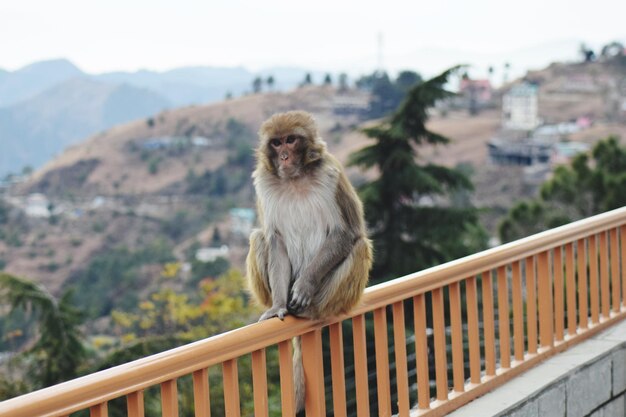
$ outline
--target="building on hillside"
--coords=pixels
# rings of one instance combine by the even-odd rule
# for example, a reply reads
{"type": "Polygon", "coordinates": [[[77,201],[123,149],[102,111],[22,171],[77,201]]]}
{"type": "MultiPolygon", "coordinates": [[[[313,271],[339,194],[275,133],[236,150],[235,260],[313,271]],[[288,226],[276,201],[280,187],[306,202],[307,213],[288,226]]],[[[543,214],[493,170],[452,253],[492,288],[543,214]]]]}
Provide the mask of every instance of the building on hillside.
{"type": "Polygon", "coordinates": [[[254,210],[249,208],[234,208],[229,211],[230,219],[231,231],[234,236],[247,238],[252,231],[256,217],[256,214],[254,210]]]}
{"type": "Polygon", "coordinates": [[[502,120],[503,128],[507,130],[516,130],[531,131],[541,124],[538,113],[538,86],[528,83],[523,83],[513,87],[503,96],[502,107],[502,120]]]}
{"type": "Polygon", "coordinates": [[[217,258],[221,258],[228,259],[229,251],[229,246],[223,245],[219,247],[204,247],[197,250],[195,256],[196,259],[201,262],[214,262],[217,258]]]}
{"type": "Polygon", "coordinates": [[[490,107],[493,103],[493,89],[489,80],[485,79],[478,79],[462,78],[459,87],[460,102],[461,106],[468,109],[471,113],[475,113],[481,109],[490,107]]]}
{"type": "Polygon", "coordinates": [[[47,218],[51,216],[50,209],[50,203],[46,196],[40,193],[33,193],[28,196],[26,200],[25,211],[26,215],[30,217],[39,218],[47,218]]]}
{"type": "Polygon", "coordinates": [[[527,138],[519,140],[507,140],[498,138],[494,138],[488,142],[488,154],[492,163],[499,165],[507,165],[530,166],[538,164],[546,164],[550,163],[553,153],[553,144],[549,141],[545,141],[534,138],[527,138]]]}

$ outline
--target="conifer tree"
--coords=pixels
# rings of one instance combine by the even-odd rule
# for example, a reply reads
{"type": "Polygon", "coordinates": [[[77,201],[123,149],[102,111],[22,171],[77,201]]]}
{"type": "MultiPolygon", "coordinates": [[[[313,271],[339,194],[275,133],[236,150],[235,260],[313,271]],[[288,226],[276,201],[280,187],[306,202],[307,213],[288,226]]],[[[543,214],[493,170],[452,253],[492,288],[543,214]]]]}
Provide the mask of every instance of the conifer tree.
{"type": "Polygon", "coordinates": [[[352,154],[348,163],[366,168],[376,168],[380,177],[360,187],[360,192],[365,208],[366,216],[375,248],[375,261],[372,281],[377,282],[409,273],[468,254],[484,247],[487,236],[478,223],[477,210],[471,206],[455,207],[451,202],[452,193],[473,189],[469,178],[458,170],[436,165],[420,159],[419,148],[424,145],[446,145],[449,139],[428,129],[426,125],[430,110],[437,102],[453,95],[444,88],[450,76],[460,68],[454,67],[431,79],[413,87],[396,111],[387,119],[380,124],[363,130],[367,136],[374,139],[374,143],[352,154]]]}

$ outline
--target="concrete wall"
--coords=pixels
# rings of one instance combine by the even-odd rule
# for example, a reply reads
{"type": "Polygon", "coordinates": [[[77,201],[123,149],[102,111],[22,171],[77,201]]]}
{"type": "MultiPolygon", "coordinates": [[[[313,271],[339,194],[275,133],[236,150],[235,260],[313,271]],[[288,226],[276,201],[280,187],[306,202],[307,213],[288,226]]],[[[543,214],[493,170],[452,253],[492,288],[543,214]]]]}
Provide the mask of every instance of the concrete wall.
{"type": "Polygon", "coordinates": [[[492,416],[505,417],[626,417],[626,321],[617,325],[570,349],[545,361],[540,365],[514,379],[501,387],[461,408],[449,415],[455,417],[483,417],[492,416]]]}

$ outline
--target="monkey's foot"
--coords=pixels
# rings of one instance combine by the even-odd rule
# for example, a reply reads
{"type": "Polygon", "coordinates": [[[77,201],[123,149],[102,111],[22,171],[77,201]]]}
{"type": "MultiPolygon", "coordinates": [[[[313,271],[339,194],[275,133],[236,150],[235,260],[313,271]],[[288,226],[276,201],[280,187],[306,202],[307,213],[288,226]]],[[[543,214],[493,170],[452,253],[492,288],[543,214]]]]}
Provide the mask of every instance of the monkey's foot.
{"type": "Polygon", "coordinates": [[[259,322],[262,321],[275,317],[278,317],[281,321],[284,320],[285,315],[289,312],[288,311],[286,307],[271,307],[271,308],[264,312],[259,319],[259,322]]]}
{"type": "Polygon", "coordinates": [[[294,285],[292,291],[292,295],[291,300],[288,306],[290,311],[296,314],[300,313],[307,309],[311,305],[313,292],[313,287],[298,280],[294,285]]]}

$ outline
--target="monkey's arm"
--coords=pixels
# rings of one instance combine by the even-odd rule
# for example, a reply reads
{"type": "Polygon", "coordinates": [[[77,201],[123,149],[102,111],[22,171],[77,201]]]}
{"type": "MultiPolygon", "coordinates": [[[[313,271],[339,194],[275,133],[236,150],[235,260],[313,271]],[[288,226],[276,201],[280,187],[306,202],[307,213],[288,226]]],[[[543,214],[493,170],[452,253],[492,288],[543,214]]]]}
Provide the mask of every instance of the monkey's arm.
{"type": "Polygon", "coordinates": [[[321,280],[335,267],[350,254],[356,241],[366,233],[363,221],[363,212],[361,204],[354,190],[342,171],[339,177],[336,191],[335,200],[341,212],[342,220],[342,226],[330,231],[320,250],[294,283],[292,290],[292,295],[289,307],[291,311],[296,312],[304,310],[311,304],[314,293],[318,290],[321,280]]]}
{"type": "Polygon", "coordinates": [[[328,235],[322,247],[312,261],[295,281],[292,290],[292,296],[289,305],[289,310],[295,313],[299,312],[309,307],[313,299],[313,294],[318,290],[322,279],[337,265],[350,254],[354,245],[356,238],[353,234],[337,228],[328,235]]]}
{"type": "Polygon", "coordinates": [[[287,305],[291,272],[291,267],[285,245],[281,235],[274,233],[269,237],[268,260],[268,271],[270,288],[272,300],[272,307],[262,314],[259,321],[265,320],[273,317],[277,317],[282,320],[287,313],[287,305]]]}

